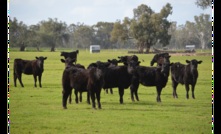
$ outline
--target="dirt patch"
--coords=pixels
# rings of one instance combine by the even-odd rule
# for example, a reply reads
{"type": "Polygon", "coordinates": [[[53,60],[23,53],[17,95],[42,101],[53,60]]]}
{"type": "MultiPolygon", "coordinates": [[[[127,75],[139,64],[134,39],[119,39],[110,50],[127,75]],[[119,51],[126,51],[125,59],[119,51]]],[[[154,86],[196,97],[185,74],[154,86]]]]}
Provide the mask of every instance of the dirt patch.
{"type": "Polygon", "coordinates": [[[212,53],[170,53],[171,56],[212,56],[212,53]]]}

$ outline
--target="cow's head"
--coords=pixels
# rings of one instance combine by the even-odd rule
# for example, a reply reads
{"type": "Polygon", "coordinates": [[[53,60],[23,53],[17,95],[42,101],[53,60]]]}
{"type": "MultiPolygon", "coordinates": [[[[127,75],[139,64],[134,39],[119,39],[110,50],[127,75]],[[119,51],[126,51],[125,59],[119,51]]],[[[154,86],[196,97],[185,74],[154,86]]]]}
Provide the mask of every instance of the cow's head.
{"type": "Polygon", "coordinates": [[[186,64],[187,63],[190,65],[191,71],[196,70],[197,70],[198,66],[198,64],[201,64],[202,63],[201,59],[200,61],[198,61],[195,59],[194,59],[190,61],[188,60],[186,60],[186,64]]]}
{"type": "Polygon", "coordinates": [[[61,62],[64,63],[65,63],[65,67],[72,66],[74,64],[72,63],[76,61],[76,58],[72,59],[69,57],[65,59],[61,59],[61,62]]]}
{"type": "Polygon", "coordinates": [[[161,69],[161,73],[166,77],[168,77],[169,76],[170,66],[174,64],[169,62],[165,62],[161,64],[163,65],[159,66],[158,65],[158,69],[160,67],[161,69]]]}
{"type": "Polygon", "coordinates": [[[37,61],[37,65],[41,68],[43,68],[44,60],[48,59],[46,58],[48,57],[39,56],[41,57],[36,57],[37,61]]]}
{"type": "Polygon", "coordinates": [[[107,61],[113,65],[116,65],[117,66],[120,61],[121,60],[113,59],[112,60],[108,59],[107,61]]]}
{"type": "Polygon", "coordinates": [[[110,64],[109,62],[104,62],[98,61],[95,63],[91,63],[88,67],[89,72],[91,72],[92,71],[95,75],[96,79],[101,79],[106,71],[106,70],[110,64]]]}
{"type": "Polygon", "coordinates": [[[138,67],[140,65],[140,61],[129,61],[127,64],[128,69],[128,73],[132,74],[136,72],[137,65],[138,67]]]}

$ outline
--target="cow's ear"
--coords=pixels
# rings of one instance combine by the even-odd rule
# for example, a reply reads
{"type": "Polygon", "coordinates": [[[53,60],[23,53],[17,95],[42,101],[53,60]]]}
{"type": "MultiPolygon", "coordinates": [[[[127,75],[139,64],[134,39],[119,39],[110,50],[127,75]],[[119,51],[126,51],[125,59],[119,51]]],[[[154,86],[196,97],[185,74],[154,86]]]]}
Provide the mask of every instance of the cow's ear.
{"type": "Polygon", "coordinates": [[[40,58],[36,57],[34,58],[38,59],[40,58]]]}
{"type": "Polygon", "coordinates": [[[140,62],[139,60],[136,65],[139,66],[140,62]]]}
{"type": "Polygon", "coordinates": [[[48,59],[46,58],[48,57],[44,57],[44,60],[48,59]]]}
{"type": "Polygon", "coordinates": [[[188,60],[186,60],[186,63],[190,63],[190,61],[188,60]]]}
{"type": "Polygon", "coordinates": [[[106,61],[111,62],[111,60],[109,59],[106,61]]]}
{"type": "Polygon", "coordinates": [[[60,59],[62,63],[65,63],[65,60],[64,59],[60,59]]]}
{"type": "Polygon", "coordinates": [[[170,67],[171,66],[175,63],[171,62],[173,63],[170,63],[170,67]]]}
{"type": "Polygon", "coordinates": [[[202,63],[201,59],[199,62],[198,60],[198,64],[201,64],[202,63]]]}

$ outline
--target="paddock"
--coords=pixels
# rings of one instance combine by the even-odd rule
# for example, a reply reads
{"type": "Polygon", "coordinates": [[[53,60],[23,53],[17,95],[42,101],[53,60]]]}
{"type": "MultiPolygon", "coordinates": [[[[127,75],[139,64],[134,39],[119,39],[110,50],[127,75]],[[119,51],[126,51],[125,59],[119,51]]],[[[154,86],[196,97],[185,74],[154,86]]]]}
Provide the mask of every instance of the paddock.
{"type": "MultiPolygon", "coordinates": [[[[186,92],[184,86],[178,85],[177,90],[179,93],[179,99],[174,99],[172,95],[172,88],[170,75],[166,86],[162,91],[161,98],[164,102],[158,103],[156,101],[156,91],[155,87],[145,87],[140,85],[138,93],[140,101],[132,102],[130,96],[130,88],[124,90],[124,104],[119,104],[118,88],[113,88],[113,94],[106,94],[104,90],[101,91],[101,100],[102,110],[97,110],[91,109],[91,105],[88,105],[86,101],[86,93],[83,93],[83,102],[78,104],[73,103],[69,105],[67,110],[64,110],[61,105],[62,96],[61,92],[62,90],[61,79],[64,67],[64,64],[59,60],[61,59],[59,49],[55,52],[24,52],[10,51],[10,72],[9,76],[10,84],[10,102],[9,106],[10,112],[10,133],[39,133],[43,134],[50,133],[83,133],[87,134],[92,133],[168,133],[172,134],[179,133],[211,133],[211,89],[211,75],[211,55],[201,55],[199,54],[188,56],[171,55],[170,62],[180,62],[184,64],[186,59],[190,60],[194,58],[199,60],[203,60],[203,64],[198,67],[199,75],[195,90],[196,99],[192,99],[186,100],[185,96],[186,92]],[[42,83],[43,87],[41,88],[33,86],[33,77],[25,75],[22,76],[23,83],[25,83],[25,87],[23,88],[19,86],[15,88],[13,84],[13,62],[15,58],[32,59],[37,55],[41,55],[47,57],[47,62],[44,63],[44,70],[42,83]]],[[[102,50],[102,53],[92,54],[85,50],[79,50],[78,62],[86,67],[91,63],[97,60],[106,62],[109,59],[115,59],[119,56],[130,55],[125,51],[102,50]]],[[[154,54],[136,54],[141,62],[140,65],[149,66],[151,60],[154,54]]],[[[121,62],[119,65],[123,65],[121,62]]]]}

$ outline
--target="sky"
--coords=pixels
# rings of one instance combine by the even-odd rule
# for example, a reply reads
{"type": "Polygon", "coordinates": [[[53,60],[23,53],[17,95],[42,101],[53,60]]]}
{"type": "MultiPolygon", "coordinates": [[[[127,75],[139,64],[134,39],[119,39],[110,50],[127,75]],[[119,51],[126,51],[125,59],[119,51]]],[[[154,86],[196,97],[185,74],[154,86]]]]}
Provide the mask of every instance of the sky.
{"type": "Polygon", "coordinates": [[[118,20],[122,20],[126,17],[133,18],[133,9],[138,7],[139,5],[144,4],[150,7],[154,12],[159,13],[163,6],[164,6],[169,2],[173,8],[172,10],[173,12],[167,19],[170,21],[176,21],[178,25],[184,25],[187,21],[194,22],[194,16],[198,16],[203,13],[204,14],[210,14],[212,18],[212,9],[208,8],[205,10],[202,9],[195,4],[196,0],[9,0],[9,16],[12,20],[15,16],[19,22],[21,21],[27,25],[34,25],[38,23],[43,20],[47,21],[50,18],[55,19],[56,17],[58,21],[64,22],[68,25],[73,24],[77,24],[78,22],[83,23],[91,26],[96,24],[101,21],[104,22],[115,22],[118,20]]]}

